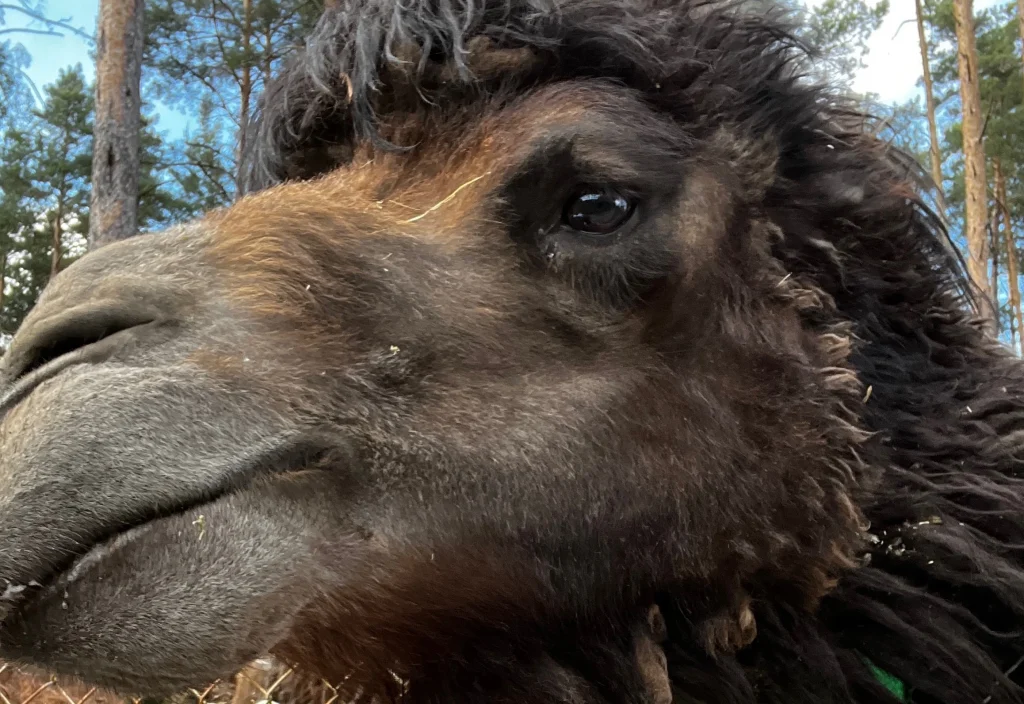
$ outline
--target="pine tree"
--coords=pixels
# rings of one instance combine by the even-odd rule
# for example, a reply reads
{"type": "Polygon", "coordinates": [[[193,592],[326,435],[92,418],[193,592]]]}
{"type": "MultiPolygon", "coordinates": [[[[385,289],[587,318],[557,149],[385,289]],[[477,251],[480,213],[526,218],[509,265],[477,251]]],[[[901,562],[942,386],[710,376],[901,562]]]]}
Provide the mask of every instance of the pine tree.
{"type": "Polygon", "coordinates": [[[834,83],[850,85],[857,70],[862,67],[868,48],[867,43],[872,34],[879,28],[889,10],[889,0],[870,2],[866,0],[825,0],[808,10],[798,0],[789,0],[788,5],[803,17],[801,32],[803,37],[823,55],[829,80],[834,83]]]}
{"type": "Polygon", "coordinates": [[[23,122],[22,118],[28,114],[33,104],[33,98],[24,72],[30,63],[30,57],[21,45],[15,45],[10,42],[1,42],[0,47],[0,97],[0,131],[18,122],[23,122]]]}
{"type": "MultiPolygon", "coordinates": [[[[1019,275],[1020,264],[1014,229],[1008,204],[1006,181],[1000,158],[996,155],[993,159],[994,196],[995,206],[999,215],[999,223],[1002,229],[1001,238],[1005,248],[1005,255],[1009,296],[1010,317],[1017,338],[1024,346],[1024,311],[1022,311],[1019,275]]],[[[1014,338],[1011,334],[1011,345],[1014,338]]]]}
{"type": "Polygon", "coordinates": [[[181,193],[182,208],[179,214],[181,219],[191,218],[213,209],[230,204],[234,197],[234,174],[230,167],[230,145],[226,143],[226,135],[231,135],[217,116],[212,100],[203,97],[198,110],[196,130],[188,130],[182,140],[172,147],[173,153],[170,174],[177,186],[176,190],[181,193]]]}
{"type": "MultiPolygon", "coordinates": [[[[816,77],[853,95],[852,86],[858,71],[864,67],[870,39],[882,24],[890,9],[890,0],[827,0],[811,3],[806,0],[750,0],[745,5],[752,10],[772,11],[782,7],[789,10],[794,20],[797,37],[808,44],[822,60],[814,63],[812,70],[816,77]]],[[[914,112],[909,105],[897,106],[903,113],[901,119],[914,112]]],[[[903,137],[898,131],[888,130],[897,141],[903,141],[903,137]]],[[[857,97],[873,99],[874,95],[868,94],[857,97]]]]}
{"type": "MultiPolygon", "coordinates": [[[[1023,47],[1024,45],[1024,0],[1017,0],[1016,7],[1017,5],[1017,17],[1018,31],[1023,47]]],[[[1024,63],[1024,51],[1022,51],[1021,58],[1024,63]]],[[[1022,77],[1024,77],[1024,71],[1022,71],[1022,77]]]]}
{"type": "Polygon", "coordinates": [[[43,109],[37,112],[40,130],[37,139],[38,160],[34,177],[41,191],[41,203],[45,209],[51,233],[51,256],[50,277],[54,275],[65,265],[66,239],[79,240],[88,230],[89,180],[92,168],[92,117],[93,101],[80,65],[73,69],[62,71],[54,84],[45,89],[46,99],[43,109]]]}
{"type": "Polygon", "coordinates": [[[174,223],[190,219],[199,213],[189,204],[194,198],[193,193],[175,188],[173,150],[162,135],[158,134],[154,128],[155,118],[144,114],[142,118],[143,129],[140,138],[139,179],[137,212],[140,232],[158,229],[174,223]]]}
{"type": "MultiPolygon", "coordinates": [[[[297,49],[322,12],[325,0],[150,0],[147,4],[147,34],[145,65],[153,69],[147,88],[150,94],[198,119],[201,109],[207,112],[207,122],[221,123],[229,136],[226,151],[217,145],[219,160],[215,172],[226,170],[233,176],[227,190],[232,198],[242,195],[240,155],[245,148],[245,133],[241,128],[248,123],[256,94],[289,53],[297,49]]],[[[208,185],[221,181],[209,170],[210,164],[199,162],[195,167],[207,171],[208,185]]]]}
{"type": "Polygon", "coordinates": [[[0,141],[0,349],[5,344],[5,340],[15,331],[27,306],[34,302],[37,291],[31,287],[27,297],[24,284],[16,269],[22,256],[24,240],[32,231],[36,218],[32,205],[38,194],[29,171],[33,159],[35,144],[29,132],[12,128],[4,132],[0,141]]]}
{"type": "MultiPolygon", "coordinates": [[[[62,73],[55,84],[44,89],[46,98],[42,109],[32,109],[31,102],[7,103],[7,120],[0,120],[0,351],[55,271],[63,268],[86,250],[85,234],[90,220],[89,199],[93,120],[91,88],[86,86],[80,66],[62,73]]],[[[173,152],[153,127],[151,119],[144,119],[141,146],[138,215],[141,229],[155,229],[195,216],[198,212],[175,186],[173,152]]],[[[4,79],[0,62],[0,85],[4,79]]]]}
{"type": "MultiPolygon", "coordinates": [[[[999,250],[989,252],[987,266],[999,259],[1000,287],[991,292],[997,309],[1005,310],[1008,320],[1017,321],[1019,300],[1013,290],[1020,285],[1012,273],[1021,271],[1018,242],[1021,224],[1018,214],[1024,212],[1024,188],[1021,169],[1024,164],[1024,111],[1020,107],[1024,99],[1024,85],[1019,76],[1021,61],[1018,51],[1019,24],[1014,0],[1006,0],[975,15],[974,38],[977,54],[977,78],[984,117],[985,154],[989,165],[987,203],[989,210],[999,207],[1001,232],[999,250]],[[1000,187],[1006,192],[999,195],[1000,187]]],[[[948,194],[953,231],[968,252],[964,222],[966,188],[963,152],[963,134],[959,95],[959,76],[956,49],[956,25],[952,0],[933,0],[925,3],[925,19],[931,31],[934,48],[933,76],[937,94],[942,95],[945,103],[940,119],[946,126],[946,153],[950,155],[946,177],[952,185],[948,194]]]]}

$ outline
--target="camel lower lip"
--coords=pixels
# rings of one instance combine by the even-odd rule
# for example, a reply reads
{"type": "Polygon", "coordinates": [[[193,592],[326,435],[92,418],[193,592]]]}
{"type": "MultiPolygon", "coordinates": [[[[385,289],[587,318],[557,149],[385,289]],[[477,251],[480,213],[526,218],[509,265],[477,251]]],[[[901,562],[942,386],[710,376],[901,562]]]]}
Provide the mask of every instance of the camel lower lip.
{"type": "Polygon", "coordinates": [[[151,528],[155,521],[148,521],[117,534],[111,538],[96,544],[73,561],[71,565],[56,575],[53,584],[62,586],[73,583],[79,579],[85,570],[134,540],[151,528]]]}
{"type": "Polygon", "coordinates": [[[96,543],[77,556],[68,564],[41,580],[32,580],[24,584],[7,583],[0,597],[0,626],[6,620],[29,606],[35,601],[67,588],[74,584],[87,570],[131,543],[153,528],[158,519],[152,519],[126,529],[96,543]]]}
{"type": "MultiPolygon", "coordinates": [[[[193,522],[200,536],[205,532],[202,509],[232,493],[244,491],[261,475],[255,469],[244,485],[224,486],[220,492],[204,496],[194,503],[185,504],[171,511],[155,513],[142,517],[135,524],[127,523],[103,535],[68,561],[59,565],[47,575],[38,575],[30,581],[10,582],[0,581],[0,626],[35,603],[69,588],[97,565],[137,540],[165,520],[195,512],[197,517],[193,522]]],[[[258,467],[279,465],[269,476],[287,475],[300,471],[297,467],[317,466],[326,452],[319,445],[299,444],[274,453],[256,463],[258,467]]]]}

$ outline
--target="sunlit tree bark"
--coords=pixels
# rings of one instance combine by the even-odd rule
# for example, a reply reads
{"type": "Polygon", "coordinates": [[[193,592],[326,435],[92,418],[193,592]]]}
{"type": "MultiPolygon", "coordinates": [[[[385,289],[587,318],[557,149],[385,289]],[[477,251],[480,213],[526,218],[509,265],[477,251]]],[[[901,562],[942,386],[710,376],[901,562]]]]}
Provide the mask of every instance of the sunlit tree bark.
{"type": "Polygon", "coordinates": [[[107,242],[131,237],[138,231],[138,207],[140,156],[141,107],[140,88],[143,41],[143,0],[101,0],[99,5],[93,162],[90,210],[89,244],[92,249],[107,242]]]}

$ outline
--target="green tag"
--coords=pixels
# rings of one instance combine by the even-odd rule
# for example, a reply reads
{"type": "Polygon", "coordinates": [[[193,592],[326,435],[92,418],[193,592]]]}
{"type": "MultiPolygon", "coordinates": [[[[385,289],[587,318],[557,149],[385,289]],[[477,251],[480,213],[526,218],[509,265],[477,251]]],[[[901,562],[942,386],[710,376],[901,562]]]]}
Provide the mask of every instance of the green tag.
{"type": "Polygon", "coordinates": [[[906,702],[905,686],[901,680],[869,662],[867,663],[878,681],[884,686],[901,702],[906,702]]]}

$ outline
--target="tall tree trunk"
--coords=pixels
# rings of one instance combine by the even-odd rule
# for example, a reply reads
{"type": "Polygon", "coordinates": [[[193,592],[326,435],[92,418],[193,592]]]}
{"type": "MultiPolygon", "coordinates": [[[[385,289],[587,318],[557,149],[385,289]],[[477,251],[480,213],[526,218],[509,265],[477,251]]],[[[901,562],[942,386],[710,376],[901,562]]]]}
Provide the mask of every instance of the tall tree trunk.
{"type": "MultiPolygon", "coordinates": [[[[1017,0],[1018,22],[1018,26],[1019,32],[1022,42],[1024,42],[1024,0],[1017,0]]],[[[1022,52],[1022,62],[1024,62],[1024,52],[1022,52]]],[[[1022,71],[1022,78],[1024,78],[1024,71],[1022,71]]],[[[1022,342],[1022,346],[1024,346],[1024,342],[1022,342]]],[[[1021,69],[1024,69],[1023,65],[1021,69]]]]}
{"type": "Polygon", "coordinates": [[[253,65],[251,49],[252,31],[252,13],[251,0],[242,0],[243,14],[242,34],[241,41],[243,53],[240,81],[240,101],[237,162],[236,171],[236,198],[241,198],[245,192],[244,174],[250,113],[250,107],[253,79],[252,75],[253,65]]]}
{"type": "Polygon", "coordinates": [[[141,115],[140,85],[143,43],[143,14],[144,0],[100,0],[97,47],[96,93],[89,238],[90,248],[135,235],[138,229],[138,205],[141,115]]]}
{"type": "Polygon", "coordinates": [[[263,55],[262,82],[265,89],[272,76],[273,63],[274,57],[274,46],[272,28],[268,26],[264,36],[263,55]]]}
{"type": "Polygon", "coordinates": [[[993,325],[994,331],[998,335],[1001,330],[1001,313],[999,303],[999,288],[1000,270],[999,264],[1000,242],[1000,217],[1001,213],[997,203],[993,203],[989,219],[988,228],[990,243],[991,264],[990,275],[990,286],[993,302],[993,325]]]}
{"type": "Polygon", "coordinates": [[[979,289],[980,307],[979,313],[991,332],[994,324],[994,310],[991,297],[992,293],[987,274],[989,255],[988,237],[986,232],[987,212],[985,153],[983,143],[981,105],[978,77],[978,65],[972,0],[953,0],[956,24],[958,69],[963,118],[962,123],[965,172],[965,230],[968,247],[968,272],[975,286],[979,289]]]}
{"type": "Polygon", "coordinates": [[[52,228],[51,255],[51,264],[49,276],[50,281],[59,272],[63,255],[63,245],[62,240],[63,230],[64,202],[62,196],[58,201],[54,217],[52,228]]]}
{"type": "Polygon", "coordinates": [[[3,311],[5,302],[6,274],[9,253],[5,250],[0,257],[0,315],[3,311]]]}
{"type": "MultiPolygon", "coordinates": [[[[928,47],[925,31],[922,0],[915,0],[918,35],[922,62],[923,78],[924,82],[930,143],[930,149],[931,175],[936,187],[938,204],[944,217],[946,214],[946,208],[941,167],[941,157],[935,112],[935,103],[933,85],[930,67],[928,47]]],[[[1024,4],[1024,0],[1018,1],[1024,4]]]]}
{"type": "Polygon", "coordinates": [[[997,206],[1001,214],[1001,220],[1003,227],[1002,239],[1004,244],[1007,262],[1007,273],[1011,315],[1014,321],[1018,339],[1024,352],[1024,311],[1022,311],[1019,277],[1018,256],[1010,213],[1008,205],[1005,175],[1002,170],[1000,158],[994,158],[994,176],[997,206]]]}

